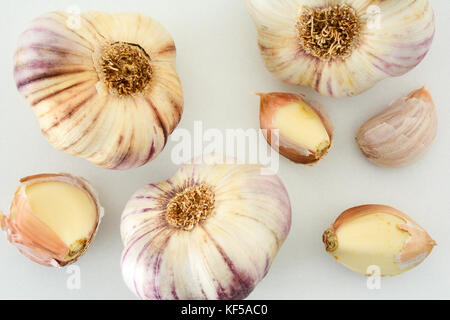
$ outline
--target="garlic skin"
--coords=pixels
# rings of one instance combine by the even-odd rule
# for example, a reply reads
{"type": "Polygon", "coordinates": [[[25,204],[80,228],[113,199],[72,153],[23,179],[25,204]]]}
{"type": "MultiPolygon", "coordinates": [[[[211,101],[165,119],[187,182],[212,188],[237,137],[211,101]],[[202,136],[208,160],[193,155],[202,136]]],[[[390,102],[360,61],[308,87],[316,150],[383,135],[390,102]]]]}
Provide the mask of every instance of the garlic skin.
{"type": "Polygon", "coordinates": [[[378,82],[386,78],[400,76],[408,72],[421,62],[430,48],[435,33],[434,13],[428,0],[411,1],[407,0],[364,1],[356,0],[285,0],[281,1],[265,0],[246,0],[250,15],[257,27],[259,48],[266,67],[277,78],[290,84],[308,86],[322,94],[333,97],[344,97],[357,95],[371,88],[378,82]],[[335,22],[323,23],[324,17],[330,17],[334,14],[341,18],[339,28],[334,26],[335,22]]]}
{"type": "MultiPolygon", "coordinates": [[[[91,244],[96,234],[102,218],[104,214],[104,210],[100,205],[97,193],[88,181],[82,178],[72,176],[68,174],[39,174],[21,179],[10,208],[10,214],[6,216],[0,213],[0,228],[5,231],[8,241],[15,246],[24,255],[33,261],[42,265],[52,267],[62,267],[74,263],[84,254],[91,244]],[[95,209],[94,223],[86,238],[77,240],[71,247],[64,241],[64,237],[57,233],[60,230],[54,230],[51,224],[46,223],[33,209],[33,202],[28,191],[29,188],[41,184],[47,184],[50,183],[59,183],[73,187],[81,194],[92,202],[95,209]]],[[[75,222],[81,222],[68,219],[66,223],[75,223],[66,226],[68,231],[77,227],[75,222]]],[[[81,211],[79,220],[85,217],[81,211]]]]}
{"type": "Polygon", "coordinates": [[[364,205],[345,210],[323,234],[323,242],[328,253],[341,263],[353,271],[366,275],[369,266],[378,266],[382,276],[392,276],[400,274],[415,267],[423,261],[431,252],[436,243],[421,226],[405,214],[394,208],[383,205],[364,205]]]}
{"type": "Polygon", "coordinates": [[[71,155],[81,157],[102,168],[123,170],[139,167],[154,159],[163,149],[169,136],[179,123],[183,110],[183,92],[175,67],[176,49],[171,35],[156,21],[149,17],[134,13],[110,14],[98,12],[84,12],[79,17],[79,27],[70,27],[71,15],[65,12],[52,12],[43,15],[33,21],[20,37],[14,59],[15,65],[14,74],[17,87],[32,108],[39,122],[42,132],[53,147],[71,155]]]}
{"type": "Polygon", "coordinates": [[[411,93],[406,97],[398,99],[387,108],[380,113],[369,120],[360,128],[356,135],[356,140],[362,152],[369,160],[378,165],[385,167],[393,168],[406,167],[416,162],[425,155],[430,148],[437,134],[438,118],[435,106],[429,91],[424,87],[411,93]]]}
{"type": "Polygon", "coordinates": [[[260,125],[263,130],[263,134],[270,145],[283,156],[296,163],[311,165],[315,164],[326,156],[332,145],[334,127],[328,115],[322,106],[312,106],[317,103],[307,102],[304,96],[295,94],[278,92],[266,93],[257,93],[261,97],[260,108],[260,125]],[[279,116],[282,111],[285,115],[279,116]],[[306,143],[312,141],[314,143],[306,143]]]}
{"type": "Polygon", "coordinates": [[[207,160],[199,164],[193,164],[182,166],[170,180],[148,185],[136,192],[127,204],[122,216],[121,231],[124,248],[121,264],[123,277],[129,288],[141,299],[156,300],[236,300],[246,298],[268,271],[273,260],[288,234],[291,224],[291,211],[290,202],[287,192],[277,175],[262,175],[260,171],[263,167],[258,165],[239,165],[212,163],[207,160]]]}

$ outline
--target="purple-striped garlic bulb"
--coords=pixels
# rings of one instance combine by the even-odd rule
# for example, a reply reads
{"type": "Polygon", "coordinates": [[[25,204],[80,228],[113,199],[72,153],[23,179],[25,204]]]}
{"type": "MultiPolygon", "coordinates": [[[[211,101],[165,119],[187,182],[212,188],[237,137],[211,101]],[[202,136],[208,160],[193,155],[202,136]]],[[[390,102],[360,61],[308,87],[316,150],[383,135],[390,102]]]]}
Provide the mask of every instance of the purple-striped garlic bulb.
{"type": "Polygon", "coordinates": [[[163,149],[169,136],[179,123],[183,110],[183,93],[175,66],[176,49],[172,37],[160,24],[151,18],[138,14],[109,14],[98,12],[86,12],[76,16],[65,12],[51,12],[43,15],[34,20],[20,36],[16,53],[14,73],[17,87],[29,103],[38,119],[43,134],[56,149],[88,160],[98,166],[110,169],[128,169],[142,166],[157,156],[163,149]]]}
{"type": "Polygon", "coordinates": [[[378,165],[393,168],[404,167],[413,164],[422,158],[430,148],[434,141],[437,134],[438,118],[437,112],[432,97],[427,89],[424,87],[414,91],[407,96],[397,100],[379,114],[373,117],[364,124],[360,128],[356,135],[356,140],[362,152],[369,160],[378,165]]]}
{"type": "Polygon", "coordinates": [[[264,167],[256,165],[208,164],[207,163],[186,165],[180,168],[174,177],[166,181],[148,185],[136,192],[126,206],[121,219],[121,232],[124,248],[121,264],[123,277],[129,288],[142,299],[155,300],[191,299],[200,300],[212,299],[233,300],[246,298],[267,273],[277,253],[287,236],[291,225],[291,212],[290,201],[286,190],[279,178],[275,175],[261,174],[264,167]]]}
{"type": "Polygon", "coordinates": [[[281,1],[267,0],[246,0],[249,12],[257,27],[259,48],[267,69],[281,80],[291,84],[309,86],[324,95],[335,97],[344,97],[357,95],[371,88],[378,82],[389,77],[400,76],[408,72],[420,63],[430,49],[435,31],[434,13],[428,0],[369,0],[365,1],[355,0],[285,0],[281,1]]]}

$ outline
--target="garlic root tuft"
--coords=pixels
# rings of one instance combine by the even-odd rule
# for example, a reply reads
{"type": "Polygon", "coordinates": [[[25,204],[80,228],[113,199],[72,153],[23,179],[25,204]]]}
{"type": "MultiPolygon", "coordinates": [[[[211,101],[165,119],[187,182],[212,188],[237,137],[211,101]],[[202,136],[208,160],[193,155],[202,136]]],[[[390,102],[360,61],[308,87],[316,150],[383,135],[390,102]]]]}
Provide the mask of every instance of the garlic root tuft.
{"type": "Polygon", "coordinates": [[[198,223],[207,219],[212,213],[214,209],[215,197],[211,187],[204,184],[193,186],[181,192],[171,199],[167,206],[166,219],[169,224],[178,228],[181,228],[187,231],[192,230],[198,223]]]}
{"type": "Polygon", "coordinates": [[[301,7],[298,22],[299,36],[306,52],[320,59],[330,60],[328,59],[344,58],[350,56],[358,44],[361,28],[361,22],[354,9],[346,4],[342,4],[331,7],[321,8],[301,7]]]}
{"type": "Polygon", "coordinates": [[[136,44],[118,42],[106,46],[102,54],[100,61],[100,66],[98,72],[99,76],[110,92],[122,97],[135,95],[144,92],[150,82],[152,75],[151,61],[149,56],[142,47],[136,44]]]}

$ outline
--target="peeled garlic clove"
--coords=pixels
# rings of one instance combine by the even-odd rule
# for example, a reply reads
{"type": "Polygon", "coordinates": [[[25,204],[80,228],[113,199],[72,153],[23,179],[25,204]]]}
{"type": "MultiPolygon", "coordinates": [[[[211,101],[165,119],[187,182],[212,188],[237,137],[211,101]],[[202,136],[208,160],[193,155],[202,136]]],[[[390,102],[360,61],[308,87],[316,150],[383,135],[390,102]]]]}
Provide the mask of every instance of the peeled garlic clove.
{"type": "Polygon", "coordinates": [[[17,247],[20,252],[32,260],[45,266],[62,267],[74,262],[87,250],[94,238],[103,215],[103,209],[100,205],[97,194],[91,185],[86,180],[66,174],[41,174],[21,179],[21,183],[16,192],[10,208],[9,216],[0,215],[0,226],[6,233],[8,240],[17,247]]]}
{"type": "Polygon", "coordinates": [[[266,139],[271,146],[283,156],[297,163],[308,164],[314,164],[323,158],[328,152],[332,144],[333,136],[333,126],[328,116],[325,112],[305,101],[303,96],[294,94],[277,92],[265,94],[261,93],[257,94],[261,97],[260,112],[260,122],[261,128],[266,139]]]}
{"type": "Polygon", "coordinates": [[[324,95],[335,97],[354,96],[366,91],[385,78],[403,75],[420,63],[430,49],[435,30],[434,13],[428,0],[411,1],[407,0],[365,1],[353,0],[338,0],[334,1],[324,0],[286,0],[282,1],[264,0],[246,0],[249,12],[257,28],[259,48],[264,62],[268,70],[281,80],[291,84],[309,86],[324,95]]]}
{"type": "Polygon", "coordinates": [[[127,204],[122,216],[121,231],[124,248],[121,265],[124,279],[129,288],[142,299],[165,300],[243,299],[249,295],[258,283],[267,273],[273,260],[288,234],[291,224],[291,209],[288,194],[280,179],[275,175],[261,174],[263,166],[223,164],[214,160],[214,156],[207,156],[201,164],[186,165],[180,168],[174,177],[166,181],[148,185],[136,192],[127,204]]]}
{"type": "Polygon", "coordinates": [[[327,250],[336,260],[355,272],[367,275],[373,266],[379,268],[381,275],[397,275],[411,269],[421,263],[430,253],[436,244],[424,229],[405,214],[391,207],[382,205],[364,205],[349,209],[343,212],[323,235],[323,241],[327,250]]]}
{"type": "Polygon", "coordinates": [[[386,109],[366,122],[359,130],[356,136],[356,140],[363,154],[371,161],[378,165],[392,168],[403,167],[413,164],[421,158],[430,148],[437,134],[437,112],[431,96],[426,87],[413,92],[405,98],[398,99],[386,109]]]}
{"type": "Polygon", "coordinates": [[[63,12],[52,12],[35,19],[20,37],[15,57],[14,73],[17,87],[29,103],[38,119],[43,134],[56,149],[88,160],[98,166],[110,169],[128,169],[141,166],[153,159],[163,150],[169,136],[179,123],[183,110],[183,93],[175,65],[176,50],[172,37],[159,23],[149,17],[133,13],[111,14],[96,12],[85,12],[78,16],[63,12]]]}

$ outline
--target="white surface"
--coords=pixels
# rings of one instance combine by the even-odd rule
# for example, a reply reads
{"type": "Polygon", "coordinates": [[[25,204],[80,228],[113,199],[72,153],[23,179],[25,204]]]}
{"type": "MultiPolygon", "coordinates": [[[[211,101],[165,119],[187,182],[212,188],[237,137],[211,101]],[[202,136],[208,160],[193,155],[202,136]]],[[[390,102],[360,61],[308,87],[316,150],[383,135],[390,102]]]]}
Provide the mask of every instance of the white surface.
{"type": "Polygon", "coordinates": [[[156,160],[141,168],[125,172],[117,172],[96,168],[85,160],[69,156],[53,149],[41,134],[36,119],[24,100],[16,90],[12,75],[12,59],[17,38],[31,19],[46,11],[63,10],[76,3],[83,11],[93,9],[111,12],[135,11],[155,17],[172,33],[178,48],[178,71],[183,84],[185,96],[185,112],[180,127],[191,130],[195,120],[204,120],[204,128],[252,128],[258,126],[259,99],[249,93],[256,91],[287,91],[304,93],[326,105],[336,127],[334,147],[326,159],[315,167],[303,167],[282,159],[279,173],[290,193],[293,209],[293,226],[290,234],[267,276],[251,295],[251,299],[339,299],[450,298],[450,233],[450,172],[450,128],[447,122],[450,118],[450,69],[449,58],[450,2],[445,0],[431,1],[436,13],[437,31],[431,52],[417,68],[405,76],[384,81],[371,90],[357,97],[339,100],[319,96],[310,89],[286,85],[274,79],[264,67],[256,45],[256,31],[242,0],[192,0],[62,1],[2,0],[0,71],[0,96],[2,102],[0,108],[0,209],[7,210],[20,177],[41,172],[67,172],[87,178],[98,188],[106,213],[97,237],[89,251],[77,264],[81,269],[82,290],[71,291],[66,288],[67,271],[38,266],[23,256],[1,236],[0,241],[0,298],[113,299],[135,299],[122,280],[119,265],[122,247],[119,232],[119,219],[125,203],[135,190],[147,183],[165,180],[177,170],[170,160],[172,141],[156,160]],[[352,206],[367,203],[381,203],[391,205],[407,213],[422,225],[438,243],[429,258],[417,268],[398,277],[382,279],[381,290],[367,290],[365,278],[349,271],[326,254],[321,241],[322,233],[340,212],[352,206]],[[425,158],[413,167],[397,170],[382,169],[371,164],[361,155],[354,141],[354,134],[362,123],[393,100],[425,84],[430,88],[438,109],[440,124],[437,140],[425,158]]]}

